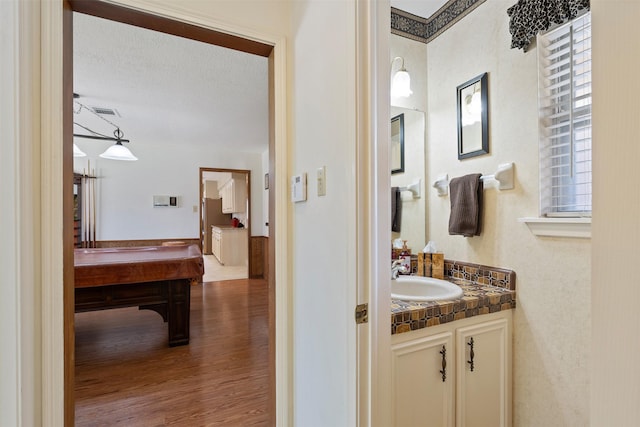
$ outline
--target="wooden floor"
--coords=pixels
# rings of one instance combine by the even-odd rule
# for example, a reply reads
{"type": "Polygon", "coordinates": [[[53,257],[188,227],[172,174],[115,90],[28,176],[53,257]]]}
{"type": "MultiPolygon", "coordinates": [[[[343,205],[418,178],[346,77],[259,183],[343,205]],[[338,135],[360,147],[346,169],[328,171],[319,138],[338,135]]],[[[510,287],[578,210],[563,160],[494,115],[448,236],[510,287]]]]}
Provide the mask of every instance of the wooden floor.
{"type": "Polygon", "coordinates": [[[128,308],[76,314],[76,372],[76,426],[267,426],[268,356],[268,294],[265,280],[244,280],[212,282],[192,287],[190,345],[171,348],[167,347],[167,325],[156,312],[128,308]]]}

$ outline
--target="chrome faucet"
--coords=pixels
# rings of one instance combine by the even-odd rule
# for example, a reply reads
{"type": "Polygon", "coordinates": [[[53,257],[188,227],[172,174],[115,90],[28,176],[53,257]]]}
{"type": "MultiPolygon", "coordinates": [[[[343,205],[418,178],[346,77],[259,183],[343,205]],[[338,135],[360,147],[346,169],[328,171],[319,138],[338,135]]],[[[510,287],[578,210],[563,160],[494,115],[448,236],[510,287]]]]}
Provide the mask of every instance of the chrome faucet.
{"type": "Polygon", "coordinates": [[[395,260],[392,262],[391,269],[391,279],[393,280],[397,279],[397,278],[400,273],[405,274],[409,272],[407,268],[402,264],[402,260],[395,260]]]}

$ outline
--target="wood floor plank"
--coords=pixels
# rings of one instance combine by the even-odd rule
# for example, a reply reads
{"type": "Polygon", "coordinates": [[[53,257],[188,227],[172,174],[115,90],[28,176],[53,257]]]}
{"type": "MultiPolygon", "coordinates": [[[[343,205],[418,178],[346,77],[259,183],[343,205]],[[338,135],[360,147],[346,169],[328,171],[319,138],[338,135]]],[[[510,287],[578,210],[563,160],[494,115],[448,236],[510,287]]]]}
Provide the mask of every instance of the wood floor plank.
{"type": "Polygon", "coordinates": [[[167,326],[156,312],[128,308],[76,314],[75,380],[76,426],[265,426],[269,420],[267,396],[269,389],[268,350],[268,302],[267,285],[264,280],[247,279],[218,282],[208,282],[191,288],[191,336],[189,345],[170,348],[167,344],[167,326]]]}

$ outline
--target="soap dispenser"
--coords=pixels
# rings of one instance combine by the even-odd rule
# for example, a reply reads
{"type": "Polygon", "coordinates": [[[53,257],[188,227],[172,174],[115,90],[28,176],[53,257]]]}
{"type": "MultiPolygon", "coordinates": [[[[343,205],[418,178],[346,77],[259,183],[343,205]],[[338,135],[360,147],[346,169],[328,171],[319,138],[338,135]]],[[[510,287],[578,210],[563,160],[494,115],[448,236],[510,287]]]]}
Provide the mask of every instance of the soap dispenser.
{"type": "Polygon", "coordinates": [[[410,274],[411,270],[411,254],[406,244],[407,240],[403,240],[403,244],[402,251],[400,254],[399,258],[401,262],[401,265],[406,273],[404,274],[410,274]]]}

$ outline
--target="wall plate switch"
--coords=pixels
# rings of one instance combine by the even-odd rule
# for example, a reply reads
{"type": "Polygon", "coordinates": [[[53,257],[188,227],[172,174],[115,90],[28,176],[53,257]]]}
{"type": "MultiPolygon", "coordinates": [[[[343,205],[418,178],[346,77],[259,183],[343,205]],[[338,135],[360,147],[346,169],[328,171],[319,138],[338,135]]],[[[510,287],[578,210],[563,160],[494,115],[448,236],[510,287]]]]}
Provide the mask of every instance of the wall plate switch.
{"type": "Polygon", "coordinates": [[[317,169],[317,195],[320,196],[325,196],[326,194],[326,170],[325,166],[323,166],[317,169]]]}
{"type": "Polygon", "coordinates": [[[304,174],[292,176],[291,181],[291,198],[293,202],[299,202],[306,201],[307,188],[307,173],[302,173],[304,174]]]}

